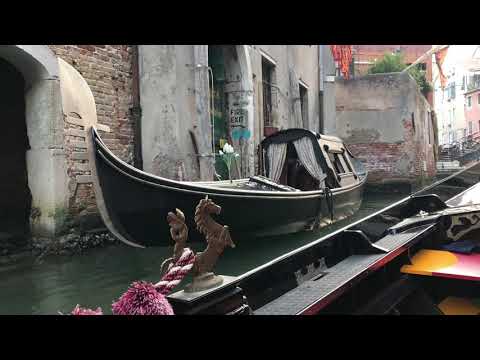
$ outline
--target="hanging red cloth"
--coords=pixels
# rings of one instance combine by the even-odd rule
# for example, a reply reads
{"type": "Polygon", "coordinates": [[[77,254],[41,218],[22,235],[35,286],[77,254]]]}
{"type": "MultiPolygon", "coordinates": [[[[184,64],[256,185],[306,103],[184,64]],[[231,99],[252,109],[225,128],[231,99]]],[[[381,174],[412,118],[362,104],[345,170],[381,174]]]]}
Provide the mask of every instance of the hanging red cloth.
{"type": "Polygon", "coordinates": [[[435,53],[435,59],[438,67],[439,73],[440,78],[441,88],[444,89],[446,85],[447,79],[443,72],[442,66],[444,61],[447,54],[448,47],[446,47],[442,49],[435,53]]]}
{"type": "Polygon", "coordinates": [[[340,49],[340,45],[330,45],[334,61],[340,61],[341,55],[340,49]]]}
{"type": "Polygon", "coordinates": [[[334,59],[338,64],[341,74],[347,79],[349,79],[350,71],[350,65],[352,61],[352,45],[330,45],[332,53],[334,59]]]}

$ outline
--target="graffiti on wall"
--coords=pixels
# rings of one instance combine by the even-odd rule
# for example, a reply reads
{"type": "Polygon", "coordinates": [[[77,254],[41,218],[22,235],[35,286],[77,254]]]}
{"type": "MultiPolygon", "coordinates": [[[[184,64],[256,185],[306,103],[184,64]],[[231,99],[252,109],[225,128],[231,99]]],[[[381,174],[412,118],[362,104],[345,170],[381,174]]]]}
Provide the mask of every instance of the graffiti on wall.
{"type": "Polygon", "coordinates": [[[243,139],[248,140],[251,136],[251,132],[248,128],[248,109],[249,101],[246,92],[237,92],[233,93],[230,93],[229,109],[228,113],[229,115],[229,122],[231,130],[231,135],[233,140],[237,140],[243,139]]]}

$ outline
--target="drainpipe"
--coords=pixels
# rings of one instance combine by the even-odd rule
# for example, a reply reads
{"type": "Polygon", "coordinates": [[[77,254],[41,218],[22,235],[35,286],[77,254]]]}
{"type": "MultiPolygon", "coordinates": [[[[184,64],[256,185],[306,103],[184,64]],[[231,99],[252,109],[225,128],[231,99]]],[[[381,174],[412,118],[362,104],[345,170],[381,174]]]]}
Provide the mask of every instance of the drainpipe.
{"type": "Polygon", "coordinates": [[[130,115],[133,120],[134,128],[134,166],[139,169],[143,171],[142,146],[141,119],[140,95],[139,74],[139,56],[138,45],[133,45],[132,62],[132,85],[133,103],[130,109],[130,115]]]}
{"type": "Polygon", "coordinates": [[[319,133],[323,133],[324,129],[324,115],[323,96],[324,92],[323,75],[323,67],[322,60],[323,50],[322,45],[318,45],[318,52],[317,50],[318,58],[318,72],[319,94],[319,133]]]}

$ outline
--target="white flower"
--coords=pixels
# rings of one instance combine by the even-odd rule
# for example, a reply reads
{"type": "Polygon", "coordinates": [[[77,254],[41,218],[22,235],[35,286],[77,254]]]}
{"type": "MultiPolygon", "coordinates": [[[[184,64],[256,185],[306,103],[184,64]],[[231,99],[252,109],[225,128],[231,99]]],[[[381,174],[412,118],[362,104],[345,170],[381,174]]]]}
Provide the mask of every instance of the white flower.
{"type": "Polygon", "coordinates": [[[224,154],[222,150],[220,150],[219,153],[221,155],[223,155],[224,154]]]}
{"type": "Polygon", "coordinates": [[[239,157],[239,154],[237,153],[236,152],[235,157],[239,157]]]}
{"type": "Polygon", "coordinates": [[[230,144],[226,143],[223,148],[223,152],[227,153],[225,154],[234,153],[234,149],[233,148],[230,144]]]}

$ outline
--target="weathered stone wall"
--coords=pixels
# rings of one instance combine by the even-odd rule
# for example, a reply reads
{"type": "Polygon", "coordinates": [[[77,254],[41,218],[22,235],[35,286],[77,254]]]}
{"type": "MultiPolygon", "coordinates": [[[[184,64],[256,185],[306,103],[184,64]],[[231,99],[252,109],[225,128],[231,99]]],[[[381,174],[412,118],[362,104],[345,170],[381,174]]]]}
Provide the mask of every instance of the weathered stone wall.
{"type": "Polygon", "coordinates": [[[325,134],[337,136],[336,125],[336,110],[335,87],[335,79],[336,67],[330,47],[330,45],[320,45],[321,69],[321,77],[320,90],[323,94],[322,103],[322,124],[320,124],[320,131],[325,134]]]}
{"type": "MultiPolygon", "coordinates": [[[[266,55],[275,62],[275,83],[276,87],[272,87],[273,99],[272,110],[273,126],[280,129],[303,127],[317,132],[321,131],[319,123],[319,113],[320,109],[319,102],[319,57],[317,45],[251,45],[250,54],[254,82],[255,130],[254,146],[258,150],[259,143],[264,139],[263,122],[263,99],[262,76],[262,56],[266,55]],[[302,119],[299,97],[299,80],[308,86],[307,93],[308,115],[306,121],[302,119]]],[[[258,160],[255,165],[258,170],[258,160]]],[[[330,97],[334,99],[333,92],[330,97]]]]}
{"type": "Polygon", "coordinates": [[[189,131],[194,133],[200,153],[207,153],[211,147],[210,126],[208,115],[208,76],[206,67],[194,68],[193,63],[205,64],[207,58],[203,59],[203,63],[195,61],[194,46],[172,45],[140,45],[139,50],[140,103],[142,110],[142,150],[144,170],[157,175],[172,179],[187,180],[200,179],[200,171],[195,154],[195,149],[189,131]],[[196,99],[200,92],[201,87],[196,80],[200,76],[204,78],[206,87],[201,90],[204,95],[204,108],[197,108],[196,99]]]}
{"type": "MultiPolygon", "coordinates": [[[[211,158],[205,156],[197,158],[190,134],[190,130],[195,136],[199,153],[205,155],[211,153],[211,137],[210,120],[208,116],[208,45],[140,45],[139,50],[140,80],[140,98],[142,110],[142,150],[145,170],[168,178],[190,180],[212,180],[213,172],[208,173],[205,169],[211,168],[211,158]]],[[[275,84],[273,100],[273,114],[274,126],[279,128],[306,127],[314,131],[320,131],[319,118],[319,51],[317,45],[226,45],[226,80],[225,87],[227,114],[240,107],[246,117],[250,105],[244,105],[253,97],[253,110],[246,121],[252,136],[248,141],[252,146],[247,151],[239,146],[235,148],[243,150],[241,162],[248,158],[248,166],[242,163],[242,176],[250,176],[254,171],[252,162],[258,170],[258,159],[256,150],[260,142],[264,137],[263,120],[262,55],[266,55],[275,62],[275,84]],[[299,97],[299,84],[301,80],[308,88],[308,121],[302,121],[299,97]],[[244,46],[248,49],[248,56],[245,55],[244,46]]],[[[333,122],[334,101],[333,84],[329,84],[328,101],[329,122],[333,122]]],[[[329,52],[325,52],[322,56],[328,58],[329,52]]],[[[326,69],[326,74],[332,69],[326,69]]]]}
{"type": "MultiPolygon", "coordinates": [[[[55,54],[73,66],[86,80],[94,96],[97,109],[98,122],[110,127],[111,133],[102,133],[102,137],[108,147],[118,156],[129,163],[133,163],[134,129],[133,117],[130,112],[133,102],[132,63],[132,45],[48,45],[55,54]]],[[[69,199],[68,204],[69,211],[67,225],[84,225],[90,227],[101,224],[96,206],[92,184],[87,182],[83,183],[77,175],[90,175],[89,170],[85,160],[79,159],[71,155],[75,152],[84,151],[81,139],[74,133],[79,127],[65,121],[65,147],[67,166],[69,199]]]]}
{"type": "Polygon", "coordinates": [[[337,126],[338,136],[344,139],[352,151],[357,157],[365,162],[369,173],[369,183],[379,183],[397,181],[415,183],[422,179],[434,177],[436,171],[433,148],[434,144],[433,128],[430,115],[431,110],[427,101],[419,91],[417,85],[411,76],[405,73],[382,74],[370,75],[350,80],[339,79],[336,84],[337,126]]]}
{"type": "MultiPolygon", "coordinates": [[[[406,64],[411,64],[425,53],[431,49],[432,45],[353,45],[354,55],[354,72],[356,76],[366,75],[368,73],[368,69],[374,64],[376,60],[381,60],[385,54],[395,53],[400,51],[406,64]]],[[[426,77],[427,81],[432,82],[432,61],[431,57],[427,57],[424,61],[426,68],[426,77]]],[[[427,99],[430,105],[433,106],[434,97],[432,91],[427,95],[427,99]]]]}

